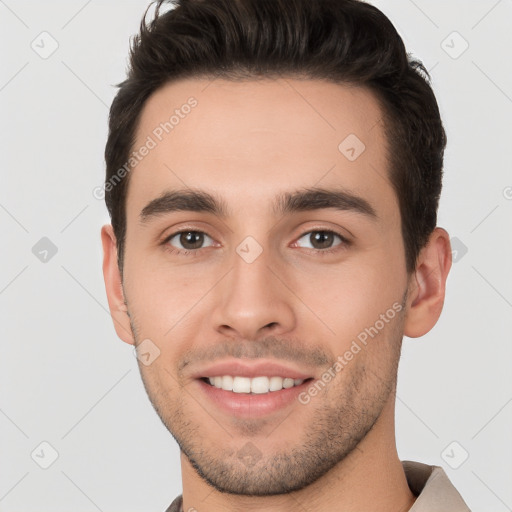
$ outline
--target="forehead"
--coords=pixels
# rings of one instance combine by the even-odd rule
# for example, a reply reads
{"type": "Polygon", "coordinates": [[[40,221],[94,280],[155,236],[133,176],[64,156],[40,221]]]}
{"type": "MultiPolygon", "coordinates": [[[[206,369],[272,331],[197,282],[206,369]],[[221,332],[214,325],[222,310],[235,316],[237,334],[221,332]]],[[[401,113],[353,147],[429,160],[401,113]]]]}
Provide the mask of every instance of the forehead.
{"type": "Polygon", "coordinates": [[[232,204],[234,211],[254,205],[254,210],[261,212],[262,202],[270,201],[275,194],[303,186],[341,187],[358,194],[391,211],[397,204],[388,176],[387,149],[381,110],[376,97],[368,90],[361,87],[336,84],[320,80],[268,79],[239,81],[197,79],[180,80],[163,86],[148,99],[142,111],[133,148],[139,155],[131,172],[126,209],[140,211],[149,200],[158,196],[165,190],[188,187],[208,190],[232,204]]]}

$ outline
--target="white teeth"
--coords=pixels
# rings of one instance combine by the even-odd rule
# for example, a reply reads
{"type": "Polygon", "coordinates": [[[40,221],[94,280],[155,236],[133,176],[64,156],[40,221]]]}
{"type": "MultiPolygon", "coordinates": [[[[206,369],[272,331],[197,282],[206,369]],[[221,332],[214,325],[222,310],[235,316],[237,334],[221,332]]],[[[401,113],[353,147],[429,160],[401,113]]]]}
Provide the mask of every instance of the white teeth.
{"type": "Polygon", "coordinates": [[[287,389],[288,388],[290,388],[294,386],[294,379],[289,378],[285,378],[283,381],[283,387],[287,389]]]}
{"type": "Polygon", "coordinates": [[[269,379],[270,378],[262,376],[264,377],[258,377],[251,379],[251,392],[259,394],[263,393],[267,393],[269,390],[269,379]]]}
{"type": "Polygon", "coordinates": [[[301,384],[305,381],[301,379],[284,378],[277,376],[270,377],[260,376],[252,378],[237,376],[224,375],[222,376],[209,377],[208,380],[211,385],[217,388],[238,393],[244,393],[263,394],[293,387],[301,384]]]}
{"type": "Polygon", "coordinates": [[[229,376],[227,375],[222,377],[222,389],[230,391],[234,390],[233,389],[233,382],[234,380],[232,376],[229,376]]]}
{"type": "Polygon", "coordinates": [[[232,391],[236,393],[250,393],[251,391],[251,379],[249,378],[236,376],[233,380],[233,387],[232,391]]]}
{"type": "Polygon", "coordinates": [[[275,376],[270,378],[269,389],[271,391],[277,391],[282,389],[283,387],[283,379],[280,377],[275,377],[275,376]]]}

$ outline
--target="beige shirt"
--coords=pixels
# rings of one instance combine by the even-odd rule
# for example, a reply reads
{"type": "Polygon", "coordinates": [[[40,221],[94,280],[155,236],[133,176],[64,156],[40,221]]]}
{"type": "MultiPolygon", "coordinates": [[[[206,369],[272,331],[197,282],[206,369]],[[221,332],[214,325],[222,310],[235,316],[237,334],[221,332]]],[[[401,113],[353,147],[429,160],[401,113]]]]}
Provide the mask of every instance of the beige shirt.
{"type": "Polygon", "coordinates": [[[428,465],[416,462],[408,461],[402,461],[402,463],[409,487],[413,493],[418,497],[409,512],[470,512],[470,510],[448,478],[445,472],[441,467],[428,465]]]}
{"type": "MultiPolygon", "coordinates": [[[[407,461],[403,461],[402,463],[409,487],[413,493],[417,498],[409,512],[471,512],[456,489],[451,483],[443,469],[437,466],[431,466],[417,462],[407,461]]],[[[182,503],[182,497],[180,494],[165,512],[183,512],[182,503]]]]}

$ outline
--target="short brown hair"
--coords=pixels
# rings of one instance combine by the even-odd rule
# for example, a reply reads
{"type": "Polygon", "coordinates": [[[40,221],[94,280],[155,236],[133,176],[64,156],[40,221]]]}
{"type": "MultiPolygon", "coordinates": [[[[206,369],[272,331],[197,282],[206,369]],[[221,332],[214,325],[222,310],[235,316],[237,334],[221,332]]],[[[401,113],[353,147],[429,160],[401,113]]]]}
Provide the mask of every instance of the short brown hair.
{"type": "Polygon", "coordinates": [[[142,20],[139,34],[133,38],[130,50],[130,63],[127,78],[121,83],[110,110],[108,139],[105,147],[106,179],[105,199],[117,241],[119,267],[122,273],[126,226],[126,201],[129,173],[113,187],[111,179],[127,162],[135,140],[137,125],[146,99],[160,87],[175,80],[194,77],[225,78],[233,81],[265,77],[299,77],[367,87],[375,94],[381,107],[388,146],[389,178],[398,198],[408,272],[414,271],[418,254],[436,225],[438,204],[442,183],[443,156],[446,143],[446,136],[428,73],[422,63],[407,54],[402,40],[389,19],[376,7],[358,0],[158,0],[152,21],[146,23],[147,10],[142,20]],[[172,9],[160,14],[162,4],[168,4],[172,9]]]}

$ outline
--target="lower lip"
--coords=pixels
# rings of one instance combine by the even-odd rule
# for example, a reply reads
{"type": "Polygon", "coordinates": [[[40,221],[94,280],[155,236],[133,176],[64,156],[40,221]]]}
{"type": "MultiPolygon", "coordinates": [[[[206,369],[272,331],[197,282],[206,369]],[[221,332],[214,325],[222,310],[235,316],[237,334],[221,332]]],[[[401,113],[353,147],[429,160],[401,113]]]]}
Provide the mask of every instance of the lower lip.
{"type": "Polygon", "coordinates": [[[310,384],[308,380],[297,386],[277,391],[273,391],[263,394],[241,393],[236,393],[218,388],[198,379],[197,382],[210,401],[216,405],[222,410],[232,416],[251,418],[263,417],[285,408],[297,401],[297,396],[310,384]]]}

